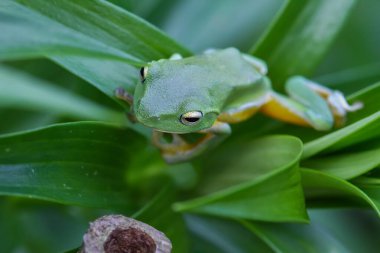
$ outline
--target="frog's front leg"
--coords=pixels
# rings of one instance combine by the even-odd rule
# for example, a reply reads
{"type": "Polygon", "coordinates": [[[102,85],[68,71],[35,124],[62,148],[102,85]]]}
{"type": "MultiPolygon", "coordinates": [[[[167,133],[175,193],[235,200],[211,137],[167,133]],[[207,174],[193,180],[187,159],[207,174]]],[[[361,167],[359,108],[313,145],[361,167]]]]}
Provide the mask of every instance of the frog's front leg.
{"type": "Polygon", "coordinates": [[[204,134],[200,139],[193,143],[188,142],[179,134],[172,134],[172,141],[169,143],[164,141],[163,137],[164,133],[153,129],[152,141],[154,145],[160,149],[163,157],[167,163],[175,163],[179,162],[186,161],[200,154],[213,145],[224,139],[224,138],[231,133],[230,126],[226,123],[221,122],[217,120],[211,128],[205,129],[198,132],[204,134]]]}
{"type": "Polygon", "coordinates": [[[305,126],[310,126],[318,130],[328,130],[334,126],[341,126],[344,124],[347,112],[351,111],[355,111],[361,108],[362,104],[359,102],[352,105],[349,105],[341,92],[332,90],[299,76],[289,78],[285,85],[286,90],[290,97],[290,98],[284,96],[273,91],[269,95],[269,100],[259,109],[264,113],[274,118],[287,122],[305,126]]]}
{"type": "Polygon", "coordinates": [[[133,104],[133,96],[129,93],[123,88],[121,87],[119,87],[115,89],[114,93],[116,98],[117,98],[126,102],[130,106],[134,105],[133,104]]]}
{"type": "Polygon", "coordinates": [[[268,68],[265,62],[262,60],[251,55],[247,54],[242,54],[242,57],[249,63],[260,73],[263,75],[266,75],[268,71],[268,68]]]}
{"type": "Polygon", "coordinates": [[[117,87],[114,92],[116,97],[117,98],[125,102],[129,105],[131,109],[130,110],[127,114],[128,119],[132,122],[134,123],[138,121],[137,120],[133,111],[133,96],[129,93],[123,88],[121,87],[117,87]]]}

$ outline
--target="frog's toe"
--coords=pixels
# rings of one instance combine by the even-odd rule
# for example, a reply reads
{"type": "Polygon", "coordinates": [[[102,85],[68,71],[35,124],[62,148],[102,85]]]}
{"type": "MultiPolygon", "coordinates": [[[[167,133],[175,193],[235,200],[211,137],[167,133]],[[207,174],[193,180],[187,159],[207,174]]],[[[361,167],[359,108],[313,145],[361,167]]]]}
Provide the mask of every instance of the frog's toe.
{"type": "Polygon", "coordinates": [[[353,112],[359,110],[363,108],[363,103],[361,102],[355,102],[354,104],[350,105],[345,98],[343,94],[339,91],[334,91],[328,98],[327,100],[330,106],[334,107],[340,113],[344,114],[347,112],[353,112]]]}
{"type": "Polygon", "coordinates": [[[350,105],[345,98],[343,94],[339,91],[334,91],[328,96],[327,101],[328,104],[331,110],[335,120],[335,124],[336,126],[340,126],[344,125],[346,118],[347,111],[348,112],[353,112],[359,110],[363,108],[363,103],[361,102],[355,102],[354,104],[350,105]]]}

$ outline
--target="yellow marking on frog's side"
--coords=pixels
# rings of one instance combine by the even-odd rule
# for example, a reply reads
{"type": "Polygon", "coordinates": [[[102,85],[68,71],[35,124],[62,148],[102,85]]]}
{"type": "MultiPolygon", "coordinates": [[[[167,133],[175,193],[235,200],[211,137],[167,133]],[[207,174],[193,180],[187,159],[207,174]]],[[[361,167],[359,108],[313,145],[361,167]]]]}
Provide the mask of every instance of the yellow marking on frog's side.
{"type": "Polygon", "coordinates": [[[244,104],[238,108],[231,110],[227,110],[223,112],[218,116],[217,120],[222,122],[229,123],[237,123],[241,122],[250,118],[256,113],[259,111],[260,107],[268,101],[270,97],[269,94],[268,94],[259,99],[252,101],[254,102],[249,102],[245,104],[244,104]]]}
{"type": "Polygon", "coordinates": [[[271,97],[260,109],[260,111],[267,115],[280,120],[298,125],[305,126],[310,126],[310,123],[308,122],[299,115],[292,111],[275,98],[271,97]]]}
{"type": "Polygon", "coordinates": [[[217,119],[220,121],[228,123],[237,123],[245,120],[249,118],[257,112],[259,108],[258,106],[254,107],[251,107],[244,110],[239,111],[232,113],[224,112],[219,115],[217,119]]]}

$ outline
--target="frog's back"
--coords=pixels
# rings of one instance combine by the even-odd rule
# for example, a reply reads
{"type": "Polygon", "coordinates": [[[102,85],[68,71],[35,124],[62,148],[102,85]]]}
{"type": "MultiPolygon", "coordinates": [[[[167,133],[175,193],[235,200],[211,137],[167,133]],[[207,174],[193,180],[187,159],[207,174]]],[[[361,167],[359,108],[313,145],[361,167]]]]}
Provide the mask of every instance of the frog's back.
{"type": "Polygon", "coordinates": [[[258,80],[262,78],[262,75],[245,60],[242,55],[237,49],[233,48],[228,48],[221,50],[214,50],[208,53],[198,56],[184,59],[184,64],[201,64],[202,66],[206,66],[207,71],[202,78],[207,81],[208,84],[211,84],[209,88],[214,88],[222,86],[226,88],[233,88],[237,86],[245,86],[250,85],[258,80]]]}

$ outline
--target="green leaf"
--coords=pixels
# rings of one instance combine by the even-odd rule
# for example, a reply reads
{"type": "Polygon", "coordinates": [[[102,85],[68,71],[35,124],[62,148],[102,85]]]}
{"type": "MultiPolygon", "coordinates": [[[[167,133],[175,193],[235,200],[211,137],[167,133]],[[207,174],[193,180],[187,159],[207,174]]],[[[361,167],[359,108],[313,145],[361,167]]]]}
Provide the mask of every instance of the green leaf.
{"type": "MultiPolygon", "coordinates": [[[[101,1],[97,0],[93,1],[88,0],[80,1],[69,0],[65,1],[60,0],[56,1],[34,1],[18,0],[19,5],[7,0],[2,4],[5,9],[6,19],[10,20],[9,25],[14,28],[24,29],[25,22],[31,22],[32,26],[31,29],[26,29],[29,33],[28,36],[22,35],[13,35],[20,44],[16,48],[22,48],[22,46],[28,46],[28,42],[37,47],[44,43],[54,47],[62,40],[68,43],[70,38],[73,40],[71,43],[79,44],[80,49],[97,45],[100,52],[102,52],[102,48],[114,53],[125,59],[129,59],[137,64],[141,64],[141,61],[149,61],[153,59],[158,59],[166,57],[175,52],[189,54],[187,50],[180,46],[150,24],[134,15],[105,1],[101,1]],[[17,22],[13,20],[15,17],[22,18],[22,23],[18,26],[17,22]],[[53,32],[53,38],[50,38],[49,33],[44,34],[45,31],[53,32]],[[43,38],[38,38],[39,34],[43,38]]],[[[2,36],[10,35],[11,29],[2,36]]],[[[2,48],[6,51],[6,45],[2,48]]]]}
{"type": "Polygon", "coordinates": [[[380,148],[371,150],[353,153],[345,153],[338,155],[333,155],[325,157],[308,160],[302,162],[302,166],[310,168],[317,169],[328,174],[344,179],[351,179],[363,174],[379,166],[380,164],[380,148]]]}
{"type": "Polygon", "coordinates": [[[287,78],[293,75],[309,75],[314,71],[318,64],[329,48],[345,21],[354,5],[355,0],[338,0],[334,1],[326,0],[317,0],[295,1],[288,0],[276,19],[268,29],[266,33],[251,51],[252,54],[266,61],[270,70],[269,75],[275,88],[282,88],[287,78]]]}
{"type": "Polygon", "coordinates": [[[55,125],[43,129],[0,137],[0,194],[26,197],[46,200],[65,204],[107,208],[118,207],[124,207],[130,205],[131,201],[125,181],[124,169],[134,150],[138,149],[145,143],[144,139],[131,130],[123,129],[108,124],[79,122],[55,125]]]}
{"type": "Polygon", "coordinates": [[[22,200],[18,198],[6,198],[2,197],[0,200],[0,234],[2,239],[0,248],[2,252],[16,252],[21,248],[26,252],[35,252],[42,253],[61,252],[80,244],[84,233],[87,229],[89,220],[88,209],[86,215],[83,214],[83,209],[70,207],[66,208],[64,206],[40,201],[22,200]],[[88,216],[85,219],[83,216],[88,216]]]}
{"type": "Polygon", "coordinates": [[[380,220],[376,213],[372,212],[371,210],[342,208],[338,209],[327,208],[325,209],[309,209],[308,211],[310,216],[311,224],[319,230],[320,229],[332,237],[339,241],[348,249],[352,252],[372,253],[376,252],[379,245],[378,239],[377,239],[380,232],[380,220]]]}
{"type": "Polygon", "coordinates": [[[59,114],[63,116],[68,116],[78,118],[94,120],[100,120],[116,122],[120,123],[125,122],[123,113],[117,112],[92,102],[66,90],[50,84],[45,81],[39,80],[29,75],[0,65],[0,107],[8,107],[31,110],[44,111],[59,114]]]}
{"type": "Polygon", "coordinates": [[[313,79],[322,84],[324,84],[334,89],[340,90],[346,94],[350,94],[366,86],[370,83],[374,83],[380,81],[380,74],[378,70],[380,69],[380,64],[378,61],[377,63],[367,64],[362,66],[354,67],[340,71],[335,72],[326,74],[321,76],[313,77],[313,79]]]}
{"type": "Polygon", "coordinates": [[[128,92],[133,93],[136,84],[139,77],[138,70],[130,65],[123,63],[110,60],[106,60],[80,57],[56,57],[52,57],[52,60],[76,75],[85,80],[121,104],[125,106],[125,103],[121,103],[114,95],[116,87],[124,87],[128,92]]]}
{"type": "Polygon", "coordinates": [[[355,123],[334,132],[323,136],[307,143],[304,145],[303,159],[308,158],[312,156],[321,152],[329,152],[334,151],[358,143],[362,142],[369,139],[378,137],[380,134],[377,130],[380,126],[380,111],[377,112],[355,123]]]}
{"type": "Polygon", "coordinates": [[[0,59],[21,59],[45,56],[76,55],[124,61],[136,64],[141,64],[141,60],[120,50],[113,48],[68,27],[66,27],[53,20],[48,18],[18,4],[13,1],[6,0],[0,3],[1,10],[0,15],[1,20],[0,25],[2,32],[0,36],[0,59]]]}
{"type": "Polygon", "coordinates": [[[348,119],[348,123],[352,123],[371,115],[380,111],[380,107],[378,102],[380,99],[380,82],[378,82],[374,84],[364,88],[348,96],[348,100],[351,104],[357,101],[360,101],[364,104],[363,108],[353,113],[348,113],[347,117],[348,119]]]}
{"type": "Polygon", "coordinates": [[[257,237],[237,222],[224,219],[220,219],[213,217],[189,215],[186,215],[186,221],[193,238],[192,244],[193,252],[200,253],[209,252],[232,253],[245,253],[249,252],[272,253],[273,251],[257,237]]]}
{"type": "Polygon", "coordinates": [[[282,253],[289,252],[333,252],[335,251],[343,253],[347,253],[352,252],[338,240],[319,228],[318,225],[315,226],[307,224],[281,224],[257,223],[242,221],[242,224],[249,229],[264,241],[265,241],[267,245],[271,247],[273,251],[282,253]]]}
{"type": "Polygon", "coordinates": [[[238,2],[227,0],[210,0],[206,1],[168,1],[166,8],[161,7],[161,12],[156,21],[166,32],[188,47],[198,52],[204,51],[209,48],[224,48],[232,46],[236,47],[243,51],[247,51],[252,44],[252,40],[256,40],[265,28],[281,5],[281,1],[275,0],[239,0],[238,2]]]}
{"type": "Polygon", "coordinates": [[[308,169],[302,169],[301,172],[302,178],[302,182],[304,189],[305,195],[308,202],[322,203],[326,205],[330,202],[331,204],[336,205],[343,199],[346,205],[352,201],[351,205],[355,205],[365,203],[372,207],[379,216],[380,214],[380,207],[379,202],[375,201],[373,198],[360,188],[349,182],[334,176],[326,174],[322,172],[314,170],[308,169]]]}
{"type": "Polygon", "coordinates": [[[379,209],[380,209],[380,178],[375,178],[363,176],[356,179],[352,182],[370,197],[379,209]]]}
{"type": "Polygon", "coordinates": [[[326,252],[356,252],[371,253],[375,252],[378,245],[377,239],[379,230],[378,227],[379,219],[363,211],[354,210],[330,209],[309,209],[311,224],[280,224],[257,222],[250,222],[242,221],[243,224],[271,247],[274,252],[282,253],[291,252],[303,252],[307,253],[326,252]]]}
{"type": "Polygon", "coordinates": [[[49,125],[58,121],[57,116],[47,113],[38,112],[34,112],[23,110],[16,110],[8,108],[0,110],[0,119],[6,119],[8,124],[0,124],[0,134],[10,133],[14,132],[27,130],[49,125]]]}
{"type": "Polygon", "coordinates": [[[208,169],[208,174],[204,175],[200,184],[197,189],[200,196],[196,198],[174,204],[175,211],[203,213],[226,217],[264,220],[269,221],[306,221],[307,217],[305,212],[298,168],[298,163],[302,150],[302,143],[296,138],[289,136],[270,136],[255,141],[242,143],[239,146],[238,155],[231,153],[229,149],[221,150],[203,166],[208,169]]]}

